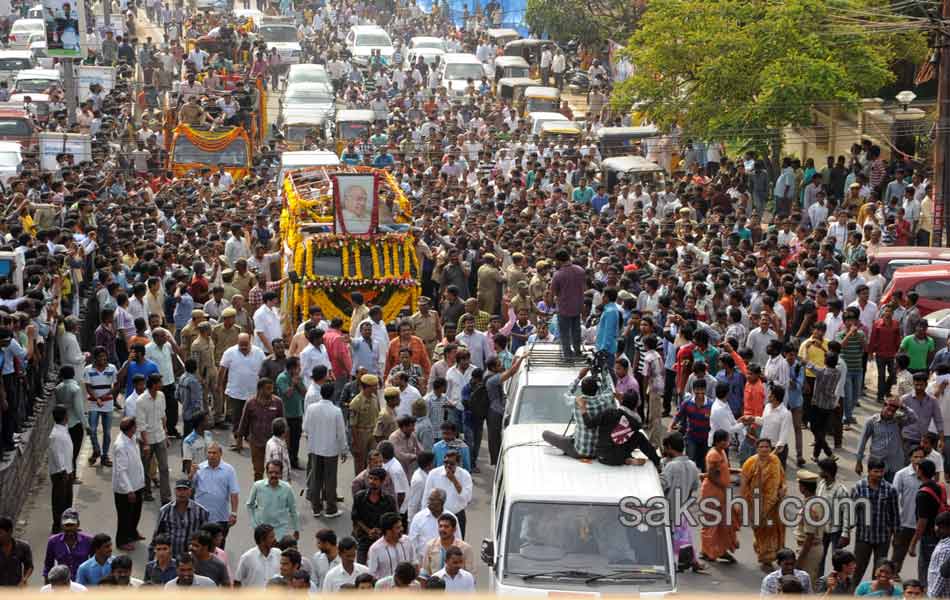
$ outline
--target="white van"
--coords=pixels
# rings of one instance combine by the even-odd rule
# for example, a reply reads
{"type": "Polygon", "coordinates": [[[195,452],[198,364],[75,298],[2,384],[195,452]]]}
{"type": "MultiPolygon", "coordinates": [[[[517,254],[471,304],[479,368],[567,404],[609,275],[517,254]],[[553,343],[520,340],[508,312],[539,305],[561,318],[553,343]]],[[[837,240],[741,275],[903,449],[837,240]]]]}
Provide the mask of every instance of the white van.
{"type": "Polygon", "coordinates": [[[441,61],[439,74],[440,86],[445,88],[450,99],[457,100],[464,96],[468,84],[468,80],[472,80],[477,86],[481,79],[486,74],[484,65],[475,55],[463,53],[446,53],[441,57],[441,61]]]}
{"type": "Polygon", "coordinates": [[[388,33],[377,25],[357,25],[351,27],[345,39],[346,48],[350,51],[354,65],[360,68],[368,67],[371,54],[377,49],[385,63],[389,63],[392,59],[395,52],[394,46],[388,33]]]}
{"type": "Polygon", "coordinates": [[[659,475],[653,464],[616,467],[570,459],[541,441],[542,425],[525,425],[507,429],[493,485],[489,536],[482,543],[481,558],[490,568],[489,588],[497,594],[542,595],[570,594],[663,596],[676,590],[676,575],[670,528],[663,526],[625,526],[620,508],[621,500],[632,495],[644,501],[663,495],[659,475]]]}
{"type": "Polygon", "coordinates": [[[281,153],[281,163],[277,178],[277,193],[278,199],[282,198],[285,175],[288,171],[310,167],[336,167],[340,165],[340,158],[335,152],[328,150],[318,150],[314,151],[290,151],[281,153]]]}
{"type": "Polygon", "coordinates": [[[41,18],[17,19],[12,26],[8,38],[8,49],[15,50],[29,50],[30,46],[33,41],[46,39],[46,30],[45,21],[41,18]]]}

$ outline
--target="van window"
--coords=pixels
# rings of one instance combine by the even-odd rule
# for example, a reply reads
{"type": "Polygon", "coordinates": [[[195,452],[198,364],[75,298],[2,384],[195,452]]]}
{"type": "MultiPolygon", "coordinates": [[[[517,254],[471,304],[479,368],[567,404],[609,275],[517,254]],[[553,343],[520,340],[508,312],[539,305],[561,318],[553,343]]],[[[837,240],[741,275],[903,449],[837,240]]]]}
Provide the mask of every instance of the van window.
{"type": "Polygon", "coordinates": [[[5,71],[17,71],[29,69],[33,67],[32,62],[26,58],[18,58],[11,57],[7,58],[0,58],[0,70],[5,71]]]}
{"type": "Polygon", "coordinates": [[[934,300],[946,301],[950,301],[950,281],[938,280],[932,280],[930,281],[925,281],[915,286],[915,290],[921,298],[926,298],[934,300]]]}
{"type": "Polygon", "coordinates": [[[602,575],[608,576],[598,581],[602,585],[623,585],[644,588],[670,586],[671,582],[666,528],[645,526],[627,527],[618,524],[618,504],[515,502],[506,529],[504,580],[509,583],[521,586],[537,586],[550,589],[552,582],[583,583],[587,578],[602,575]]]}
{"type": "Polygon", "coordinates": [[[30,137],[33,133],[33,129],[29,121],[25,118],[0,118],[0,138],[13,137],[30,137]]]}
{"type": "Polygon", "coordinates": [[[502,527],[504,522],[505,508],[505,498],[504,495],[498,498],[496,505],[496,525],[495,538],[497,543],[501,544],[503,530],[502,527]]]}
{"type": "Polygon", "coordinates": [[[522,388],[518,399],[516,412],[512,415],[511,424],[557,423],[566,423],[570,421],[575,399],[570,395],[570,385],[556,386],[537,386],[531,385],[522,388]]]}

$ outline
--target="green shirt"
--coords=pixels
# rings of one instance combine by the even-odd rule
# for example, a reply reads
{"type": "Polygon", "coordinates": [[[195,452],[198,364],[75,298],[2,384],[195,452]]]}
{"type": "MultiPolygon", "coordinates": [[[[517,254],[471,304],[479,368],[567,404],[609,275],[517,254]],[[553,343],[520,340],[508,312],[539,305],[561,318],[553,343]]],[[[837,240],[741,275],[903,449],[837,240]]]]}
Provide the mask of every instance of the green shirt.
{"type": "Polygon", "coordinates": [[[844,359],[849,371],[853,370],[862,371],[862,361],[864,350],[864,345],[866,337],[863,331],[859,329],[845,342],[843,341],[848,331],[843,331],[837,334],[837,339],[842,345],[841,357],[844,359]]]}
{"type": "Polygon", "coordinates": [[[283,410],[285,418],[302,418],[304,414],[304,408],[306,389],[302,382],[297,386],[293,386],[290,374],[285,370],[278,375],[275,384],[277,395],[281,398],[283,405],[283,410]]]}
{"type": "Polygon", "coordinates": [[[287,534],[292,534],[299,530],[298,516],[294,494],[292,487],[286,481],[279,481],[277,487],[271,487],[266,478],[257,482],[253,485],[247,502],[247,506],[250,514],[252,528],[262,524],[272,525],[278,540],[287,534]]]}
{"type": "Polygon", "coordinates": [[[930,352],[934,351],[935,345],[934,339],[928,336],[923,340],[918,339],[915,335],[908,335],[901,341],[900,350],[907,354],[910,359],[909,370],[916,370],[926,369],[928,365],[927,359],[930,352]]]}

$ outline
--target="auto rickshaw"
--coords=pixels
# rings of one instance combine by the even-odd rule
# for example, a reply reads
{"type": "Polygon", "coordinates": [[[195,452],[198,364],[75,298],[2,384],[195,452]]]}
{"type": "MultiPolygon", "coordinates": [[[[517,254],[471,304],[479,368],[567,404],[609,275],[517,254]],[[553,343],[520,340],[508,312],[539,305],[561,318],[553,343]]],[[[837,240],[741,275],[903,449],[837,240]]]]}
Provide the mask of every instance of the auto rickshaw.
{"type": "Polygon", "coordinates": [[[597,131],[595,138],[601,156],[605,158],[630,154],[643,139],[659,136],[659,130],[654,126],[645,126],[643,127],[604,127],[597,131]]]}
{"type": "Polygon", "coordinates": [[[541,141],[558,144],[566,144],[576,147],[580,142],[583,132],[583,128],[578,123],[571,121],[555,121],[544,121],[540,127],[539,137],[541,141]]]}
{"type": "Polygon", "coordinates": [[[549,40],[532,39],[520,39],[509,42],[504,46],[504,56],[520,56],[526,60],[530,65],[539,65],[542,52],[546,47],[554,51],[556,47],[555,43],[549,40]]]}
{"type": "Polygon", "coordinates": [[[497,94],[500,99],[508,101],[511,106],[518,107],[523,106],[524,94],[525,90],[533,86],[537,86],[537,81],[527,78],[503,78],[497,81],[497,94]]]}
{"type": "Polygon", "coordinates": [[[506,44],[512,41],[520,39],[521,37],[520,33],[515,29],[503,28],[495,28],[493,29],[488,29],[486,33],[490,41],[497,47],[505,47],[506,44]]]}
{"type": "Polygon", "coordinates": [[[553,87],[534,86],[526,87],[524,91],[524,107],[523,114],[526,115],[532,112],[557,112],[560,107],[560,89],[553,87]]]}
{"type": "Polygon", "coordinates": [[[528,78],[530,74],[530,66],[526,60],[519,56],[501,56],[494,59],[494,81],[497,82],[504,78],[528,78]]]}
{"type": "Polygon", "coordinates": [[[341,110],[337,112],[335,126],[336,154],[341,155],[349,142],[368,138],[371,134],[375,118],[374,111],[365,109],[341,110]]]}
{"type": "Polygon", "coordinates": [[[286,150],[291,151],[305,150],[308,137],[313,139],[314,143],[329,140],[333,133],[333,124],[325,119],[289,118],[281,125],[281,133],[283,134],[286,150]]]}
{"type": "Polygon", "coordinates": [[[638,182],[655,187],[662,184],[665,178],[665,172],[660,165],[641,156],[627,155],[607,158],[601,161],[602,181],[606,182],[608,193],[613,193],[615,189],[624,179],[631,182],[638,182]]]}

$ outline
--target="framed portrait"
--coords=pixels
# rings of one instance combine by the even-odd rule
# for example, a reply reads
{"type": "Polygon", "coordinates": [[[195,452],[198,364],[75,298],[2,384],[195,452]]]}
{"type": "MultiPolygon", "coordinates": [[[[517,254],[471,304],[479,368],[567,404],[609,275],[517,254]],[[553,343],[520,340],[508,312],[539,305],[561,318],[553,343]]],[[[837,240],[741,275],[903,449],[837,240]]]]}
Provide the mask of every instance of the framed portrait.
{"type": "Polygon", "coordinates": [[[357,235],[375,233],[378,224],[377,189],[378,182],[376,176],[372,174],[350,173],[340,173],[332,175],[333,185],[334,211],[334,229],[336,233],[353,234],[357,235]]]}

